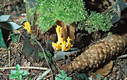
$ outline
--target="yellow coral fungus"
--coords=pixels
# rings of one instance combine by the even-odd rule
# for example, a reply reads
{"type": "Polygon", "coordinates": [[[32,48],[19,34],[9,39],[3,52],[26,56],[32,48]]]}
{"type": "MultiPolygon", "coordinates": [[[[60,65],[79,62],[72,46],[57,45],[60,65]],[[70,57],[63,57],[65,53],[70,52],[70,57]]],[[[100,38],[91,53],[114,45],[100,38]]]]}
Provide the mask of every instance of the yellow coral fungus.
{"type": "Polygon", "coordinates": [[[57,26],[56,30],[58,39],[58,43],[62,43],[63,42],[62,33],[61,35],[62,31],[62,27],[61,27],[57,25],[57,26]]]}
{"type": "Polygon", "coordinates": [[[52,42],[52,45],[54,49],[56,52],[60,50],[65,51],[67,51],[72,47],[71,40],[68,36],[67,41],[67,42],[63,40],[62,35],[62,27],[61,27],[57,25],[56,32],[57,32],[58,40],[56,43],[52,42]]]}
{"type": "Polygon", "coordinates": [[[31,34],[32,34],[31,26],[29,22],[27,22],[29,21],[25,22],[23,27],[31,34]]]}

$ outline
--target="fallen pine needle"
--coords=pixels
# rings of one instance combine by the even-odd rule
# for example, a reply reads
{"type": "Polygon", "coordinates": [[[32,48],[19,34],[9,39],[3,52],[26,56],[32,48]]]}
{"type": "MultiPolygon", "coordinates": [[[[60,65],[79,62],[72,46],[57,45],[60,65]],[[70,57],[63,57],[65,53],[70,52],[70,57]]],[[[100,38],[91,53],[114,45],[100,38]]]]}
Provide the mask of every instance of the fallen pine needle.
{"type": "MultiPolygon", "coordinates": [[[[44,70],[48,70],[48,68],[38,67],[32,67],[26,66],[28,67],[19,67],[22,69],[33,69],[44,70]]],[[[16,69],[16,67],[0,67],[0,70],[9,69],[16,69]]]]}

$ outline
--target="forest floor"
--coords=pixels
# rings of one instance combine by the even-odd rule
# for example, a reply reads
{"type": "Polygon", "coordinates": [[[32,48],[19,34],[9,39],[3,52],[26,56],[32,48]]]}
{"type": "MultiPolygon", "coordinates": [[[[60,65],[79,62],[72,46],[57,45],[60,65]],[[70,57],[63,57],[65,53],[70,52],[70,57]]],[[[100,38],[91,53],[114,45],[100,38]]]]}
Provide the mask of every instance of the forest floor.
{"type": "MultiPolygon", "coordinates": [[[[10,33],[17,34],[21,36],[18,36],[18,41],[14,42],[11,38],[9,34],[9,37],[8,35],[5,41],[7,45],[9,50],[3,49],[5,48],[0,48],[0,80],[10,80],[9,77],[11,74],[11,70],[14,70],[16,65],[18,64],[22,67],[20,68],[27,71],[30,73],[26,76],[28,77],[24,77],[23,80],[28,80],[28,78],[30,78],[29,80],[35,80],[46,71],[51,68],[52,69],[51,72],[47,74],[43,80],[52,80],[55,74],[55,76],[56,76],[60,70],[59,68],[60,68],[62,64],[66,64],[68,63],[66,59],[66,58],[59,61],[57,61],[49,65],[47,65],[46,59],[38,59],[38,57],[36,57],[36,53],[38,53],[38,51],[34,53],[34,49],[33,48],[40,50],[45,48],[40,48],[39,43],[38,46],[37,47],[33,46],[32,48],[30,43],[29,45],[30,40],[26,39],[28,38],[23,39],[22,36],[26,31],[22,28],[13,32],[8,32],[10,33]],[[53,71],[57,69],[53,69],[50,67],[57,68],[58,71],[53,71]],[[32,55],[31,53],[31,49],[33,50],[32,55]],[[25,46],[27,48],[24,48],[24,44],[25,46]],[[57,67],[54,67],[54,63],[55,65],[57,67]],[[26,44],[23,43],[25,42],[26,44]],[[26,68],[21,68],[24,67],[26,68]],[[28,42],[28,46],[27,44],[28,42]]],[[[87,78],[93,77],[95,80],[97,80],[97,78],[95,75],[99,74],[97,73],[100,73],[101,77],[105,78],[103,77],[109,78],[104,80],[127,80],[127,57],[119,57],[114,60],[109,60],[111,61],[107,64],[103,66],[103,68],[98,69],[92,72],[90,70],[89,72],[84,74],[81,70],[81,72],[79,71],[80,76],[87,76],[87,78]]],[[[107,36],[109,34],[106,32],[104,33],[100,32],[89,34],[87,32],[83,30],[77,30],[75,36],[77,37],[75,41],[76,41],[76,48],[77,46],[80,50],[80,53],[87,49],[88,45],[91,45],[92,43],[96,43],[96,41],[101,39],[107,36]]],[[[27,16],[24,8],[23,3],[16,3],[13,5],[7,5],[3,8],[3,12],[1,8],[1,12],[0,15],[6,14],[11,15],[11,19],[10,17],[9,21],[12,21],[22,26],[24,25],[21,22],[27,18],[27,16]],[[20,10],[16,9],[12,10],[14,6],[21,7],[22,7],[20,10]]],[[[127,33],[126,27],[127,23],[127,17],[124,19],[115,24],[115,26],[119,26],[109,31],[112,32],[114,34],[116,34],[127,33]]],[[[69,74],[68,76],[73,78],[73,80],[85,80],[80,77],[76,76],[77,74],[77,72],[73,72],[70,76],[69,74]]],[[[50,37],[51,39],[55,37],[51,34],[48,34],[43,37],[48,38],[50,37]]],[[[48,50],[52,51],[49,46],[52,46],[50,45],[45,45],[48,46],[48,50]]],[[[3,35],[7,35],[6,30],[2,30],[5,31],[3,35]]],[[[122,53],[127,54],[127,50],[126,50],[122,53]]],[[[54,29],[53,33],[57,32],[54,29]]],[[[43,45],[43,43],[38,41],[38,42],[43,45]]],[[[55,33],[54,35],[56,35],[55,33]]]]}

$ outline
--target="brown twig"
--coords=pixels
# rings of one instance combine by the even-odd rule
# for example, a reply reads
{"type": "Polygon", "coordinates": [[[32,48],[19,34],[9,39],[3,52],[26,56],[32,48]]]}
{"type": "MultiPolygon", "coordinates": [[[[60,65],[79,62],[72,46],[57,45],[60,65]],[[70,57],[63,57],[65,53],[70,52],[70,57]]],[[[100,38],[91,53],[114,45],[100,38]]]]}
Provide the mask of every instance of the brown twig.
{"type": "Polygon", "coordinates": [[[9,68],[10,66],[10,50],[8,51],[9,63],[9,68]]]}

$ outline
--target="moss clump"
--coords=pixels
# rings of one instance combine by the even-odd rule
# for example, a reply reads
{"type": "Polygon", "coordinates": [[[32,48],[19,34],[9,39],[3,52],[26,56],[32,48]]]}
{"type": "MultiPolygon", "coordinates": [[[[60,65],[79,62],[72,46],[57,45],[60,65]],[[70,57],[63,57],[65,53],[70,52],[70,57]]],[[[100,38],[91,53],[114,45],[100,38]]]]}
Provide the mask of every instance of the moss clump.
{"type": "Polygon", "coordinates": [[[38,10],[39,16],[37,22],[37,23],[42,31],[45,32],[51,27],[55,24],[56,20],[60,20],[63,21],[68,24],[78,21],[82,20],[86,17],[84,16],[88,14],[87,13],[84,8],[84,4],[82,0],[39,0],[37,1],[41,4],[38,6],[38,10]]]}
{"type": "Polygon", "coordinates": [[[109,31],[112,26],[111,19],[111,15],[108,13],[102,13],[90,12],[92,13],[88,16],[87,17],[85,21],[82,21],[80,25],[79,24],[79,28],[83,28],[90,33],[92,32],[96,32],[100,30],[101,31],[109,31]]]}
{"type": "Polygon", "coordinates": [[[84,29],[90,33],[93,32],[100,31],[98,30],[104,31],[108,31],[112,26],[111,19],[111,15],[108,13],[102,13],[90,12],[92,13],[88,14],[85,8],[83,7],[85,6],[83,0],[35,0],[37,1],[33,0],[27,0],[29,3],[27,9],[27,13],[28,19],[31,23],[31,25],[33,25],[34,17],[34,12],[37,11],[39,15],[37,20],[36,24],[38,24],[38,27],[44,32],[45,32],[53,26],[56,22],[58,20],[64,21],[65,23],[70,24],[74,22],[78,22],[81,24],[78,27],[82,29],[84,29]]]}

